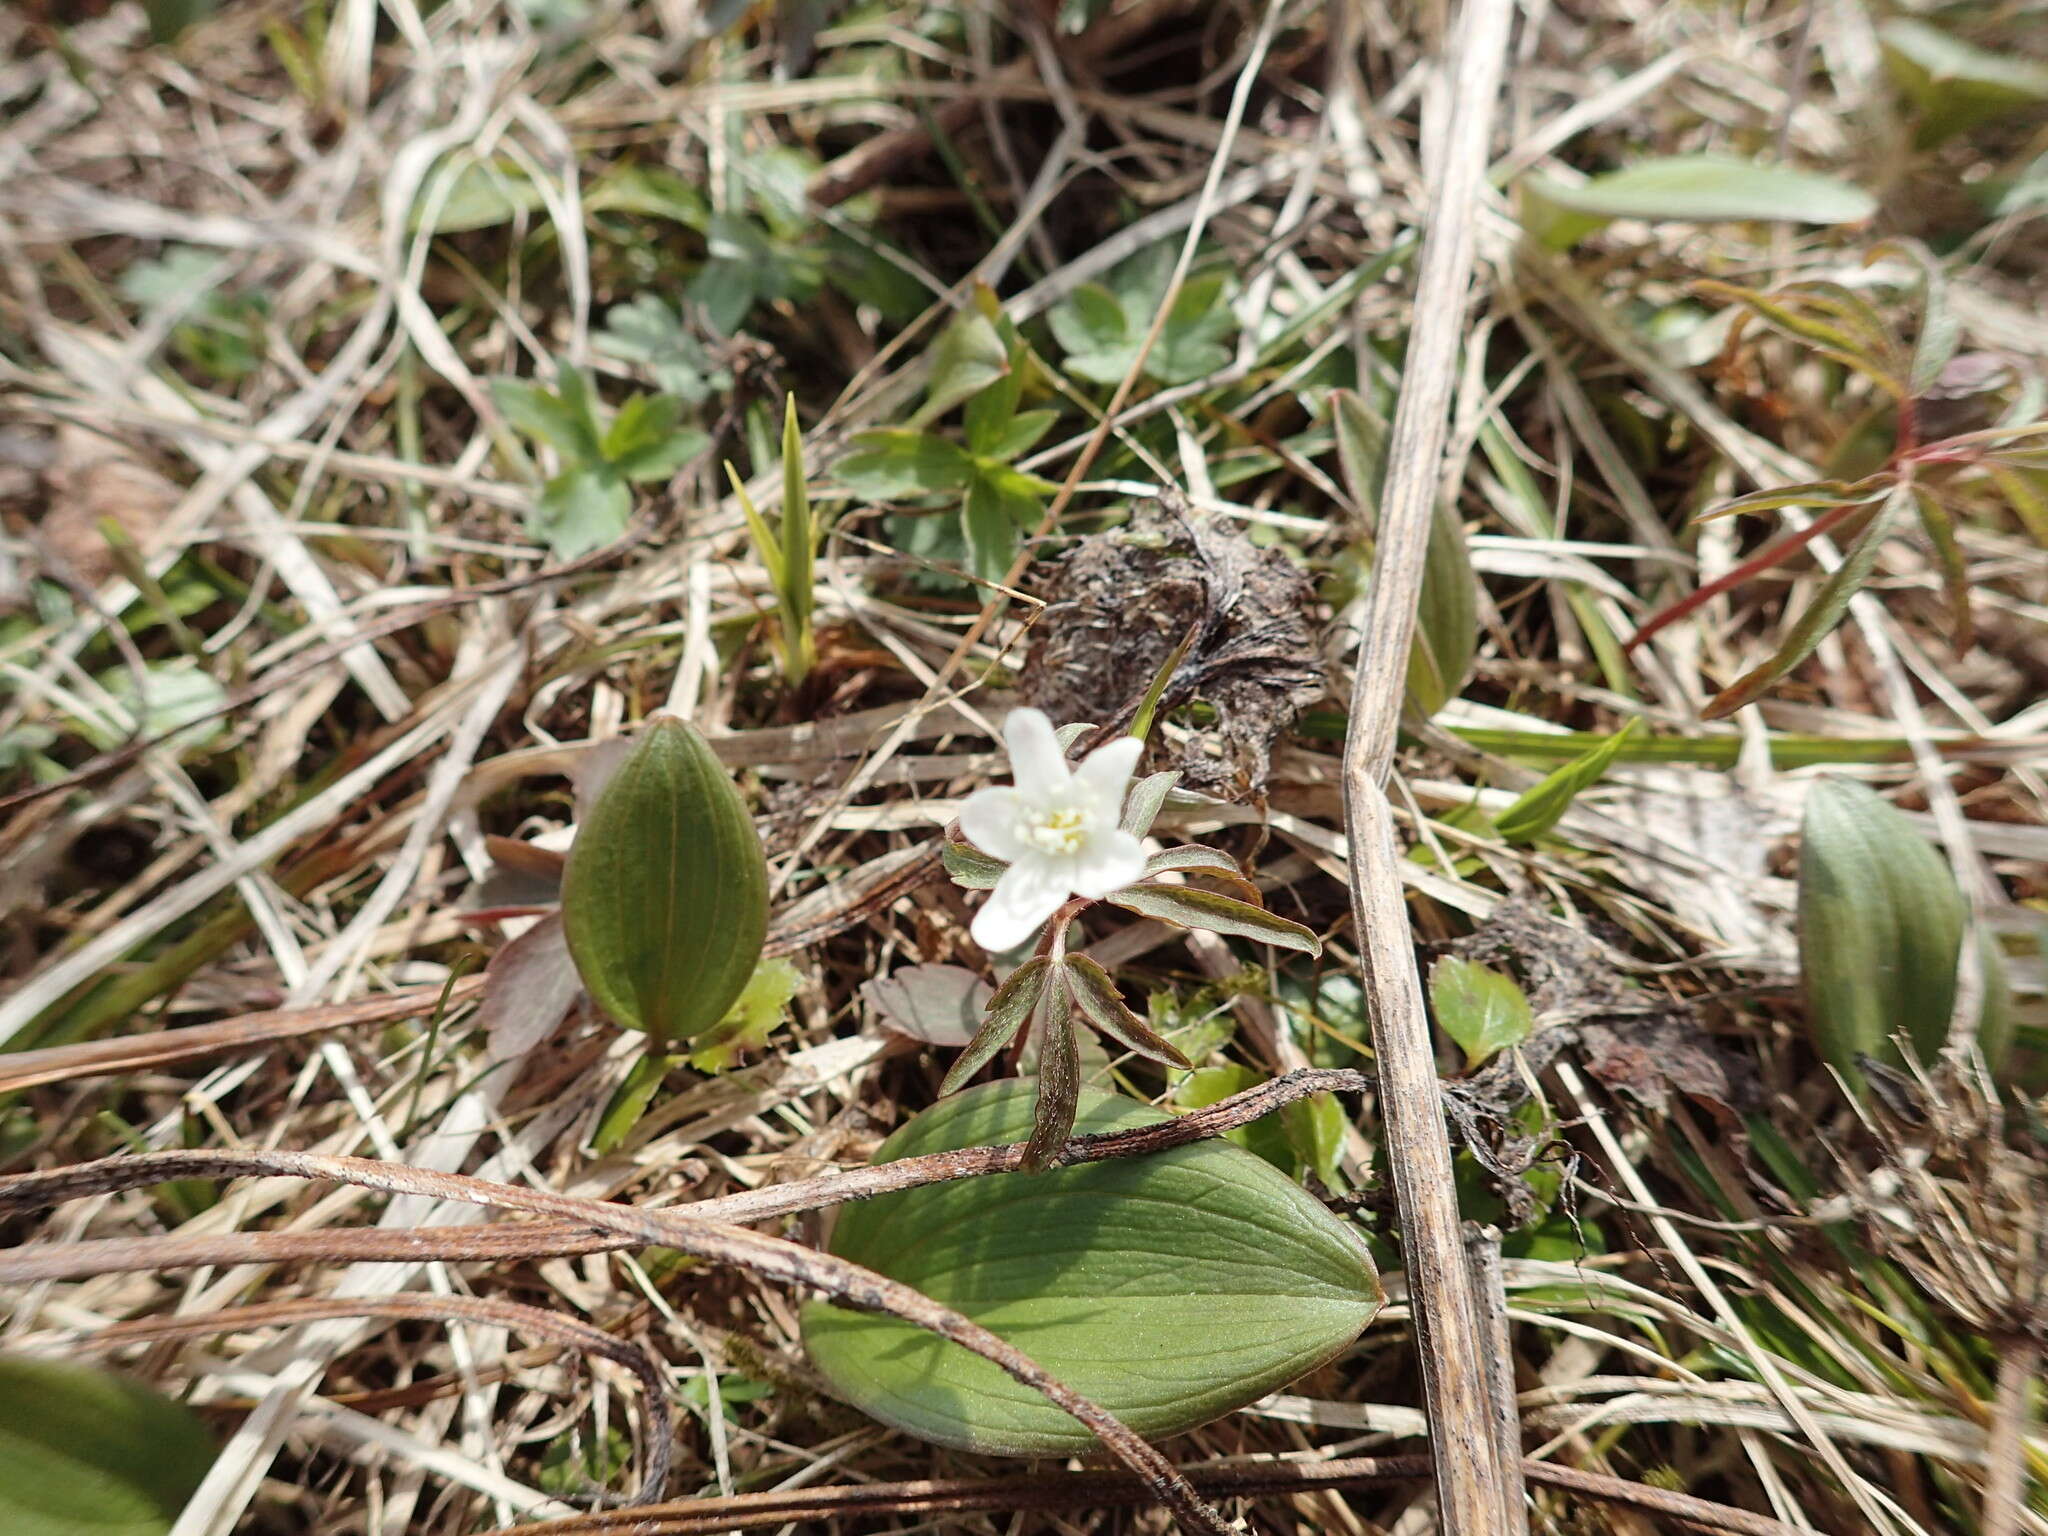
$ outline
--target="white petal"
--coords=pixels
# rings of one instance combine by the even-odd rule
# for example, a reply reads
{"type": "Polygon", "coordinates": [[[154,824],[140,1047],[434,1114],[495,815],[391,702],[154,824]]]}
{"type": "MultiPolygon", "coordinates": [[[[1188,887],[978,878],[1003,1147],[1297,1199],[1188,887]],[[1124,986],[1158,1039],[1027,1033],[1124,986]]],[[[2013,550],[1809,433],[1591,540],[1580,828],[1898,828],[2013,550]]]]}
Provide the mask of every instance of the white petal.
{"type": "Polygon", "coordinates": [[[1041,857],[1021,860],[1004,873],[971,924],[973,940],[992,953],[1004,953],[1029,941],[1070,894],[1063,869],[1057,869],[1041,857]]]}
{"type": "Polygon", "coordinates": [[[1139,838],[1120,829],[1110,829],[1095,834],[1068,865],[1074,893],[1098,900],[1135,882],[1143,876],[1146,859],[1139,838]]]}
{"type": "Polygon", "coordinates": [[[1136,737],[1123,736],[1095,750],[1074,771],[1075,786],[1088,798],[1092,809],[1108,823],[1120,820],[1130,779],[1144,750],[1144,743],[1136,737]]]}
{"type": "Polygon", "coordinates": [[[1037,796],[1066,785],[1070,777],[1064,753],[1059,745],[1051,722],[1043,712],[1030,708],[1019,708],[1011,711],[1003,726],[1015,785],[1028,795],[1037,796]]]}
{"type": "Polygon", "coordinates": [[[958,818],[964,835],[980,850],[999,859],[1014,861],[1035,851],[1019,834],[1019,827],[1027,813],[1026,803],[1015,788],[1005,786],[984,789],[971,794],[961,807],[958,818]]]}

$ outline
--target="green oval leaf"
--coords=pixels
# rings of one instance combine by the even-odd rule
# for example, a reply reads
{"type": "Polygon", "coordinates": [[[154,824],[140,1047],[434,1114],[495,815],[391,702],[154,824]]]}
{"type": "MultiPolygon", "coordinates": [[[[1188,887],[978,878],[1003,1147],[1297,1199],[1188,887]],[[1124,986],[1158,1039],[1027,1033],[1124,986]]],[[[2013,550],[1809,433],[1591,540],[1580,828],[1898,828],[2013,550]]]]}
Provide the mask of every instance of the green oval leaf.
{"type": "MultiPolygon", "coordinates": [[[[830,1251],[902,1281],[991,1329],[1145,1436],[1160,1437],[1192,1429],[1273,1391],[1343,1351],[1377,1312],[1382,1297],[1369,1257],[1355,1235],[1289,1179],[1237,1146],[1211,1140],[1148,1157],[1086,1164],[1039,1174],[998,1174],[891,1194],[841,1209],[830,1251]]],[[[997,1455],[1068,1455],[1096,1448],[1089,1432],[980,1358],[904,1322],[817,1302],[802,1311],[805,1346],[840,1396],[879,1420],[939,1444],[997,1455]]],[[[1031,1128],[1034,1084],[1011,1078],[947,1098],[888,1138],[876,1160],[1019,1140],[1031,1128]]],[[[1162,1122],[1166,1114],[1135,1101],[1083,1089],[1075,1131],[1093,1133],[1162,1122]]]]}
{"type": "Polygon", "coordinates": [[[212,1464],[216,1448],[206,1428],[189,1410],[124,1377],[79,1365],[39,1359],[0,1357],[0,1528],[10,1536],[158,1536],[169,1530],[212,1464]]]}
{"type": "Polygon", "coordinates": [[[1896,1061],[1891,1036],[1904,1030],[1924,1058],[1931,1058],[1948,1037],[1966,909],[1953,875],[1943,859],[1902,814],[1864,785],[1830,778],[1814,785],[1805,809],[1799,867],[1798,926],[1808,1029],[1820,1054],[1853,1082],[1861,1080],[1854,1061],[1859,1054],[1896,1061]]]}
{"type": "Polygon", "coordinates": [[[651,721],[584,818],[568,859],[563,882],[563,916],[571,956],[591,995],[615,1021],[664,1041],[687,1042],[718,1024],[746,986],[761,951],[767,924],[767,874],[764,856],[747,807],[724,767],[698,733],[681,719],[664,715],[651,721]]]}
{"type": "Polygon", "coordinates": [[[1465,1051],[1467,1070],[1475,1069],[1501,1050],[1519,1043],[1532,1033],[1536,1023],[1527,996],[1511,977],[1484,965],[1456,956],[1445,956],[1432,968],[1429,978],[1430,1004],[1440,1027],[1465,1051]]]}
{"type": "Polygon", "coordinates": [[[1546,243],[1563,248],[1613,219],[1628,218],[1657,222],[1773,221],[1818,224],[1858,223],[1875,215],[1877,200],[1861,189],[1835,179],[1782,166],[1761,165],[1737,158],[1702,154],[1651,159],[1573,186],[1533,175],[1519,183],[1525,225],[1546,243]]]}

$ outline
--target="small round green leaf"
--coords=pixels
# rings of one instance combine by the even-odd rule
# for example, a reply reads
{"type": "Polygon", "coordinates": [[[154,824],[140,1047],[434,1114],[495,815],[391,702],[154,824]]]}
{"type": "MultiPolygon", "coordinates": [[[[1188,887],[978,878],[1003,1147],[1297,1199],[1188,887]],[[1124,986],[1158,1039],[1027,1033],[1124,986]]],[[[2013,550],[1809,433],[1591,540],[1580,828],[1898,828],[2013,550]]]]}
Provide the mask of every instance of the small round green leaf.
{"type": "Polygon", "coordinates": [[[1955,878],[1945,861],[1903,815],[1870,789],[1853,781],[1830,779],[1815,784],[1807,799],[1800,852],[1798,912],[1800,955],[1809,1030],[1821,1055],[1853,1082],[1860,1080],[1855,1057],[1897,1058],[1890,1037],[1904,1031],[1923,1057],[1931,1057],[1947,1041],[1966,911],[1955,878]]]}
{"type": "Polygon", "coordinates": [[[0,1357],[0,1530],[11,1536],[158,1536],[169,1530],[211,1465],[217,1449],[203,1424],[187,1409],[123,1377],[97,1369],[42,1359],[0,1357]]]}
{"type": "MultiPolygon", "coordinates": [[[[1078,1165],[1042,1173],[983,1176],[888,1195],[841,1209],[830,1251],[906,1283],[991,1329],[1143,1435],[1161,1437],[1192,1429],[1274,1391],[1345,1350],[1374,1315],[1383,1299],[1370,1259],[1356,1235],[1278,1170],[1228,1142],[1206,1141],[1155,1155],[1078,1165]]],[[[997,1455],[1067,1455],[1095,1448],[1090,1432],[985,1361],[906,1322],[817,1302],[803,1310],[803,1333],[813,1360],[843,1398],[883,1422],[939,1444],[997,1455]]],[[[876,1161],[1023,1139],[1032,1127],[1034,1082],[1008,1078],[946,1098],[885,1141],[876,1161]]],[[[1170,1117],[1137,1101],[1083,1088],[1074,1131],[1087,1134],[1157,1123],[1170,1117]]]]}
{"type": "Polygon", "coordinates": [[[687,1043],[719,1023],[746,985],[761,951],[767,925],[767,872],[761,845],[744,801],[709,745],[685,721],[664,715],[649,724],[583,820],[569,856],[563,881],[563,915],[570,952],[586,987],[605,1012],[621,1025],[646,1031],[659,1042],[687,1043]]]}

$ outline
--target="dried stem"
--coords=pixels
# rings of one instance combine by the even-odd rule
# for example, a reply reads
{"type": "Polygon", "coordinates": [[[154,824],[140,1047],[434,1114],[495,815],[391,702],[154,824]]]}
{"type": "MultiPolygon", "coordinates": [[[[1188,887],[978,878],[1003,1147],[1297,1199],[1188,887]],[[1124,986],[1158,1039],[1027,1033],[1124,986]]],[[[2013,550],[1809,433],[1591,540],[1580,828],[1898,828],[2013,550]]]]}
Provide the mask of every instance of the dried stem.
{"type": "Polygon", "coordinates": [[[1498,1464],[1491,1376],[1461,1239],[1448,1136],[1439,1102],[1436,1065],[1413,949],[1386,785],[1395,744],[1428,542],[1440,489],[1446,436],[1476,247],[1476,221],[1513,8],[1511,0],[1473,0],[1462,13],[1451,51],[1448,105],[1431,115],[1437,154],[1425,143],[1433,195],[1398,406],[1393,423],[1369,610],[1356,672],[1342,774],[1351,894],[1376,1054],[1386,1149],[1399,1207],[1425,1405],[1431,1428],[1441,1528],[1451,1536],[1498,1532],[1513,1476],[1498,1464]]]}
{"type": "Polygon", "coordinates": [[[2042,1366],[2043,1344],[2030,1335],[2013,1340],[2001,1355],[1991,1430],[1988,1477],[1984,1493],[1984,1536],[2016,1536],[2025,1519],[2026,1443],[2029,1395],[2042,1366]]]}
{"type": "MultiPolygon", "coordinates": [[[[1079,1471],[978,1479],[928,1480],[769,1491],[690,1501],[621,1513],[601,1513],[528,1524],[493,1533],[499,1536],[677,1536],[863,1516],[1096,1509],[1145,1504],[1148,1494],[1134,1478],[1115,1472],[1079,1471]]],[[[1215,1498],[1248,1498],[1367,1487],[1430,1477],[1431,1457],[1411,1455],[1320,1461],[1274,1461],[1182,1468],[1195,1487],[1215,1498]]],[[[1617,1478],[1533,1460],[1522,1463],[1528,1479],[1572,1494],[1653,1513],[1677,1528],[1739,1536],[1793,1536],[1794,1528],[1767,1517],[1617,1478]]]]}
{"type": "MultiPolygon", "coordinates": [[[[653,1237],[583,1221],[556,1220],[485,1228],[378,1228],[307,1232],[261,1232],[92,1240],[0,1252],[0,1283],[19,1283],[197,1266],[289,1261],[502,1262],[673,1242],[670,1236],[653,1237]]],[[[334,1179],[385,1189],[397,1165],[373,1160],[291,1152],[174,1151],[111,1158],[72,1167],[0,1178],[0,1211],[26,1209],[183,1178],[277,1176],[334,1179]]],[[[676,1209],[640,1212],[667,1224],[754,1222],[938,1182],[1017,1170],[1023,1163],[1024,1143],[940,1152],[742,1192],[676,1209]]],[[[1064,1164],[1146,1155],[1214,1137],[1319,1092],[1363,1092],[1370,1080],[1346,1068],[1298,1071],[1163,1123],[1071,1139],[1060,1156],[1064,1164]]]]}

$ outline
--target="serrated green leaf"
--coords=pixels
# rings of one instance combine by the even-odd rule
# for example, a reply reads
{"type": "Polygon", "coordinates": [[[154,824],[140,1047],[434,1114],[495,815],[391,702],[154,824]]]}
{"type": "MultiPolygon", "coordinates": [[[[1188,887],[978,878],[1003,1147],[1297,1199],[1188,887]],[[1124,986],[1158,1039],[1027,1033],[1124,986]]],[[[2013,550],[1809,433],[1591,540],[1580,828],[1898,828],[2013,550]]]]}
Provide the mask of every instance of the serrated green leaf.
{"type": "Polygon", "coordinates": [[[613,470],[631,483],[667,480],[710,448],[709,436],[695,426],[679,426],[663,439],[617,458],[612,463],[613,470]]]}
{"type": "Polygon", "coordinates": [[[1052,409],[1037,409],[1016,414],[987,441],[975,445],[975,452],[980,456],[1004,462],[1011,461],[1026,453],[1039,442],[1056,421],[1059,413],[1052,409]]]}
{"type": "Polygon", "coordinates": [[[997,487],[992,478],[981,473],[978,463],[962,505],[962,530],[969,549],[969,569],[984,580],[999,581],[1006,575],[1017,549],[1017,530],[1011,502],[997,487]]]}
{"type": "Polygon", "coordinates": [[[554,447],[571,464],[592,464],[602,457],[598,439],[583,416],[561,398],[530,381],[508,378],[490,380],[491,396],[508,423],[523,434],[554,447]]]}
{"type": "Polygon", "coordinates": [[[164,1536],[202,1482],[217,1450],[206,1428],[190,1410],[120,1375],[70,1362],[0,1356],[0,1528],[10,1536],[164,1536]]]}
{"type": "Polygon", "coordinates": [[[911,419],[911,426],[923,428],[960,404],[988,390],[1010,373],[1009,353],[993,322],[972,306],[959,312],[941,333],[932,348],[930,380],[925,403],[911,419]]]}
{"type": "Polygon", "coordinates": [[[854,451],[835,465],[835,477],[858,496],[880,500],[897,499],[962,490],[974,476],[974,460],[958,445],[932,434],[896,429],[859,433],[851,440],[854,451]]]}
{"type": "Polygon", "coordinates": [[[1140,884],[1127,887],[1106,898],[1111,903],[1138,914],[1180,926],[1247,938],[1314,955],[1321,954],[1321,941],[1306,927],[1234,898],[1190,887],[1170,887],[1140,884]]]}
{"type": "Polygon", "coordinates": [[[1823,779],[1809,791],[1802,829],[1799,865],[1798,928],[1808,1029],[1817,1051],[1852,1083],[1860,1082],[1856,1056],[1897,1061],[1892,1035],[1904,1031],[1924,1060],[1931,1060],[1948,1036],[1966,908],[1948,865],[1902,814],[1867,787],[1847,780],[1823,779]]]}
{"type": "Polygon", "coordinates": [[[1189,278],[1183,285],[1144,369],[1148,377],[1171,386],[1191,383],[1224,369],[1232,362],[1232,351],[1223,339],[1235,333],[1236,321],[1228,300],[1229,276],[1219,272],[1189,278]]]}
{"type": "Polygon", "coordinates": [[[1091,957],[1075,954],[1066,958],[1067,980],[1075,1004],[1090,1024],[1128,1050],[1164,1065],[1186,1071],[1194,1066],[1175,1046],[1154,1032],[1148,1023],[1127,1006],[1109,973],[1091,957]]]}
{"type": "Polygon", "coordinates": [[[600,453],[603,458],[615,462],[661,443],[669,437],[681,420],[683,405],[678,397],[637,392],[622,404],[600,442],[600,453]]]}
{"type": "Polygon", "coordinates": [[[623,478],[610,466],[601,465],[572,468],[548,481],[528,521],[529,531],[546,542],[553,553],[564,559],[572,559],[621,538],[631,515],[631,495],[623,478]]]}
{"type": "Polygon", "coordinates": [[[724,1072],[738,1064],[747,1053],[764,1049],[772,1032],[784,1020],[790,1002],[802,986],[802,975],[795,966],[783,958],[762,958],[722,1021],[697,1039],[687,1058],[692,1069],[709,1075],[724,1072]]]}
{"type": "Polygon", "coordinates": [[[609,1016],[624,1027],[644,1030],[658,1043],[688,1044],[720,1022],[752,976],[765,937],[768,903],[766,862],[748,809],[723,765],[691,725],[670,715],[651,720],[585,818],[568,857],[563,884],[563,915],[570,951],[587,990],[609,1016]]]}
{"type": "Polygon", "coordinates": [[[1465,1053],[1467,1071],[1476,1069],[1501,1050],[1520,1043],[1534,1031],[1535,1019],[1526,995],[1510,976],[1459,956],[1445,956],[1433,966],[1429,979],[1431,1008],[1439,1025],[1465,1053]]]}
{"type": "Polygon", "coordinates": [[[1139,339],[1130,334],[1130,321],[1117,297],[1100,284],[1085,284],[1047,314],[1047,323],[1066,356],[1068,370],[1092,382],[1114,385],[1121,382],[1135,358],[1139,339]]]}
{"type": "Polygon", "coordinates": [[[605,327],[592,337],[593,348],[603,355],[645,368],[659,389],[692,405],[732,385],[731,372],[715,364],[701,340],[688,329],[681,316],[658,296],[644,292],[627,303],[614,305],[607,315],[605,327]]]}
{"type": "Polygon", "coordinates": [[[1655,222],[1773,221],[1818,224],[1858,223],[1875,215],[1877,200],[1861,189],[1827,176],[1723,156],[1702,154],[1650,159],[1574,186],[1538,176],[1525,176],[1519,185],[1525,204],[1525,225],[1551,245],[1566,245],[1615,218],[1629,218],[1655,222]],[[1562,221],[1549,217],[1548,210],[1560,210],[1578,217],[1562,221]]]}
{"type": "Polygon", "coordinates": [[[1895,82],[1913,103],[1917,117],[1916,146],[1926,148],[1992,120],[2048,100],[2048,65],[2010,52],[1989,52],[1915,19],[1898,16],[1878,29],[1886,64],[1895,82]]]}
{"type": "Polygon", "coordinates": [[[1632,718],[1617,732],[1572,761],[1559,767],[1525,792],[1493,821],[1493,831],[1508,841],[1529,841],[1553,828],[1579,794],[1602,778],[1640,722],[1632,718]]]}
{"type": "MultiPolygon", "coordinates": [[[[878,1269],[986,1326],[1145,1436],[1157,1438],[1191,1429],[1277,1389],[1345,1350],[1379,1308],[1381,1295],[1362,1242],[1281,1173],[1229,1143],[1210,1141],[1152,1156],[929,1186],[841,1208],[830,1246],[835,1255],[878,1269]]],[[[805,1345],[838,1394],[880,1421],[940,1444],[986,1454],[1066,1456],[1095,1449],[1090,1433],[977,1356],[895,1319],[816,1302],[802,1312],[805,1345]]],[[[945,1099],[883,1143],[879,1161],[1018,1139],[1031,1123],[1033,1085],[1010,1079],[945,1099]]],[[[1167,1116],[1138,1102],[1084,1089],[1076,1129],[1091,1133],[1159,1123],[1167,1116]]]]}

